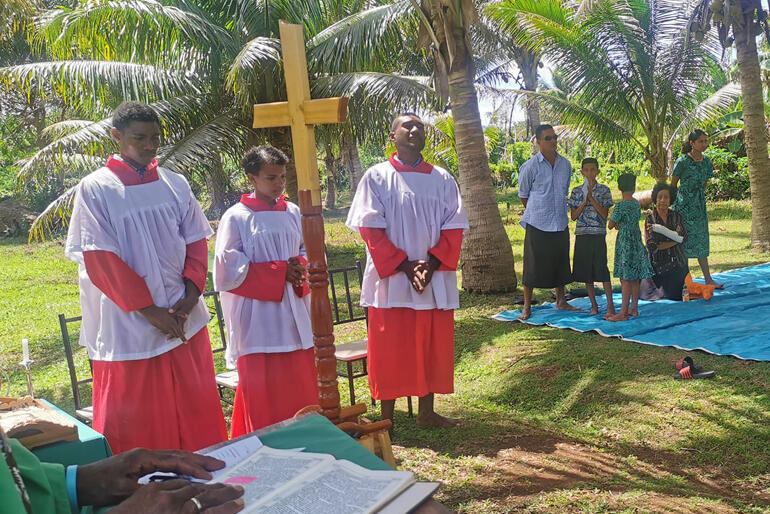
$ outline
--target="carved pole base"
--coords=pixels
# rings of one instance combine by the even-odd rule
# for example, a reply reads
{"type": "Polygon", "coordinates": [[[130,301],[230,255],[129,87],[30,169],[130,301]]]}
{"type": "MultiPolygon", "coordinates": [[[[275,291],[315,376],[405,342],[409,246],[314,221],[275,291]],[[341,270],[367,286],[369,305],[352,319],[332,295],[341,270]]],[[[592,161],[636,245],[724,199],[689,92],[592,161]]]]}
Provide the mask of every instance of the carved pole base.
{"type": "Polygon", "coordinates": [[[311,291],[311,321],[314,340],[316,362],[318,373],[320,413],[335,423],[340,422],[340,399],[338,387],[331,304],[329,300],[327,267],[325,252],[325,236],[321,205],[316,206],[312,205],[311,190],[301,190],[298,195],[302,221],[303,236],[308,259],[308,280],[311,291]]]}

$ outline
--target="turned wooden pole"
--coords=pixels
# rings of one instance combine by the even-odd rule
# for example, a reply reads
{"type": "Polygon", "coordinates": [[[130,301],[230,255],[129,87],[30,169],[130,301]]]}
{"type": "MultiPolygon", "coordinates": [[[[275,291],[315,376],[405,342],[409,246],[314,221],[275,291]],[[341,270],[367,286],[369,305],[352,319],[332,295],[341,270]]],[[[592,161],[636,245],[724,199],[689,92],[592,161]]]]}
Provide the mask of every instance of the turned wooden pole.
{"type": "Polygon", "coordinates": [[[335,423],[340,422],[340,399],[338,387],[331,306],[328,289],[329,284],[325,252],[325,233],[321,206],[312,204],[312,195],[310,190],[300,190],[299,195],[299,204],[302,217],[303,235],[308,263],[308,280],[311,291],[311,322],[314,339],[316,363],[318,374],[320,413],[335,423]]]}

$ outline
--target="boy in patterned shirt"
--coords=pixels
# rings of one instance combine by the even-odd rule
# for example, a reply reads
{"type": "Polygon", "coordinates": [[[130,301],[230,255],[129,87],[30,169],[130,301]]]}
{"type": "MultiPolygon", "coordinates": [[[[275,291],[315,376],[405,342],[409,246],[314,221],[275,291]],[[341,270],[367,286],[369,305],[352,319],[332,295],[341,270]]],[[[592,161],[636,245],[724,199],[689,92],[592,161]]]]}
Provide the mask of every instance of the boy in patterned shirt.
{"type": "Polygon", "coordinates": [[[610,189],[606,186],[598,183],[596,179],[599,172],[598,161],[594,158],[586,158],[582,160],[581,172],[585,179],[583,184],[573,189],[567,203],[570,208],[571,219],[576,220],[575,243],[573,261],[573,281],[584,282],[592,305],[591,315],[598,314],[594,282],[602,282],[607,300],[607,311],[605,319],[615,314],[609,270],[607,265],[606,228],[609,208],[614,204],[610,189]]]}

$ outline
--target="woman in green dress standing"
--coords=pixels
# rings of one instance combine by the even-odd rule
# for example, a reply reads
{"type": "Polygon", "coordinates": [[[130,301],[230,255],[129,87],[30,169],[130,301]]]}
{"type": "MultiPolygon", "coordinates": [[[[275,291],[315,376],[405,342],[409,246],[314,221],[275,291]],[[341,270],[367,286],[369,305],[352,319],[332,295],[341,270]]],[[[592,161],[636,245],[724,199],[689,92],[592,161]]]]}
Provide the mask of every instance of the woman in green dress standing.
{"type": "Polygon", "coordinates": [[[688,236],[683,245],[684,254],[686,258],[696,258],[702,271],[706,284],[711,284],[721,289],[723,285],[715,282],[711,277],[708,260],[709,250],[709,232],[704,189],[707,181],[713,176],[713,168],[709,159],[703,153],[709,145],[706,133],[702,130],[697,129],[690,133],[682,148],[682,154],[675,163],[672,173],[671,185],[673,189],[679,184],[675,202],[671,208],[681,214],[688,236]]]}

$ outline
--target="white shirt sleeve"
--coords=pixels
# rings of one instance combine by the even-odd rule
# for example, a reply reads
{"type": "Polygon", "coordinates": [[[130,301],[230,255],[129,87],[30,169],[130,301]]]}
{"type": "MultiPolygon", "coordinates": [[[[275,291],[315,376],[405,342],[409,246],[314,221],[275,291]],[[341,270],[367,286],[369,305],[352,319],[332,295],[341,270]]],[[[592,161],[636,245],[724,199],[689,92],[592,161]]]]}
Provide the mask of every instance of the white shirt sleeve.
{"type": "Polygon", "coordinates": [[[248,273],[250,261],[244,251],[237,223],[233,216],[226,212],[220,221],[216,238],[213,277],[214,289],[219,292],[231,290],[241,285],[245,279],[248,273]]]}
{"type": "Polygon", "coordinates": [[[353,230],[357,230],[362,227],[377,228],[386,228],[385,208],[377,194],[373,172],[374,168],[372,168],[365,173],[358,186],[346,221],[346,225],[353,230]]]}
{"type": "Polygon", "coordinates": [[[77,187],[68,231],[65,254],[70,260],[83,264],[82,252],[98,250],[112,252],[121,257],[119,249],[118,235],[110,222],[109,212],[104,204],[104,199],[101,193],[99,184],[90,180],[83,180],[77,187]]]}

